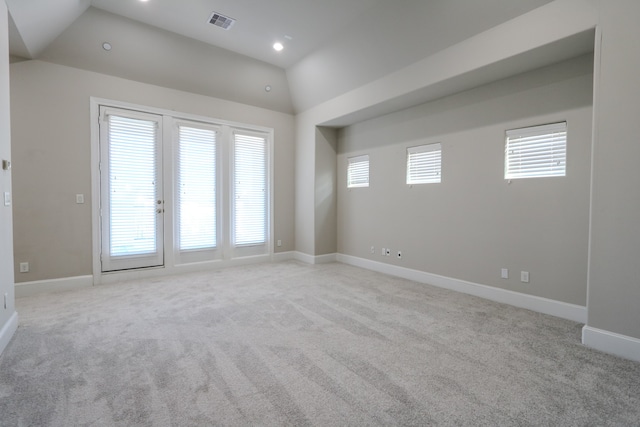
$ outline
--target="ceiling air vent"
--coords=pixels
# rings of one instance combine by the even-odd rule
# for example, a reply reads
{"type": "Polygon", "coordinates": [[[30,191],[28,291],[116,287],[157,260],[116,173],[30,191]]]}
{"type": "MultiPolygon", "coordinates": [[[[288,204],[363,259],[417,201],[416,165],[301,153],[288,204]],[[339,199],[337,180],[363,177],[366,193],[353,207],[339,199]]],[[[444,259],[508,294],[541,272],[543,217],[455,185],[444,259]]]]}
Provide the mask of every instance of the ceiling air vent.
{"type": "Polygon", "coordinates": [[[209,19],[209,23],[227,30],[237,21],[230,17],[221,14],[213,11],[209,19]]]}

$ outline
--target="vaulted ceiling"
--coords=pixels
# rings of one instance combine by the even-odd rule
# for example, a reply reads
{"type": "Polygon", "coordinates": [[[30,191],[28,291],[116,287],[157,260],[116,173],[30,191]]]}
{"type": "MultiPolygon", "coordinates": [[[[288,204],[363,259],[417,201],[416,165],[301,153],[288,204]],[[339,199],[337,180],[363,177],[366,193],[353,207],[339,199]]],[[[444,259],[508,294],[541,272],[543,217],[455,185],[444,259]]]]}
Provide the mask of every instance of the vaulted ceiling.
{"type": "Polygon", "coordinates": [[[439,51],[548,3],[552,0],[287,0],[6,0],[10,14],[10,50],[14,60],[36,59],[124,78],[257,106],[287,113],[299,112],[408,66],[439,51]],[[228,31],[212,25],[207,21],[214,11],[237,20],[228,31]],[[276,40],[284,44],[284,50],[277,52],[271,47],[276,40]],[[102,47],[104,42],[111,43],[112,49],[106,52],[102,47]]]}

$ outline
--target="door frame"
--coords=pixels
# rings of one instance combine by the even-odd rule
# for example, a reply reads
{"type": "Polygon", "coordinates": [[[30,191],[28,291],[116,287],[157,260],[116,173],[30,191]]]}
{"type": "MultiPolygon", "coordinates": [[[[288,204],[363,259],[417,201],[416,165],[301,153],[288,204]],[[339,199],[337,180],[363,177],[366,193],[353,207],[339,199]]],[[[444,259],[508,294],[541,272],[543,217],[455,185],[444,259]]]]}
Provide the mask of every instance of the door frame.
{"type": "MultiPolygon", "coordinates": [[[[140,278],[192,272],[229,266],[250,264],[274,260],[274,211],[275,207],[274,188],[274,128],[225,120],[167,109],[153,107],[97,97],[90,97],[91,164],[92,244],[92,260],[93,284],[114,283],[124,280],[132,280],[140,278]],[[268,238],[263,253],[257,254],[236,253],[232,250],[226,250],[222,258],[199,262],[179,257],[175,250],[175,182],[174,144],[172,138],[174,121],[180,119],[213,124],[227,128],[232,128],[266,134],[268,141],[268,189],[269,196],[268,205],[268,238]],[[164,266],[107,272],[102,272],[100,257],[101,246],[100,223],[100,171],[98,166],[100,161],[100,143],[99,114],[100,106],[143,112],[163,116],[162,133],[162,165],[165,177],[170,176],[171,180],[164,180],[164,266]]],[[[221,170],[222,180],[227,180],[228,170],[221,170]]],[[[220,155],[229,155],[224,148],[220,155]]],[[[225,226],[220,233],[228,233],[225,226]]]]}

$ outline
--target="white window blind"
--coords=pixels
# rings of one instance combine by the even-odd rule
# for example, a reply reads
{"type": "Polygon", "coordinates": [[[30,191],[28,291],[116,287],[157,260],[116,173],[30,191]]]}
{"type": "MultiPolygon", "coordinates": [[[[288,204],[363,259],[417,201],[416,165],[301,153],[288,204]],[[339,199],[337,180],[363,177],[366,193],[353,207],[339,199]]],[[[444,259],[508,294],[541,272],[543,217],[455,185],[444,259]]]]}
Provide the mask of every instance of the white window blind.
{"type": "Polygon", "coordinates": [[[348,158],[347,177],[347,188],[362,187],[369,187],[369,155],[362,155],[360,156],[348,158]]]}
{"type": "Polygon", "coordinates": [[[566,156],[567,122],[510,130],[506,131],[505,163],[505,179],[565,176],[566,172],[566,156]]]}
{"type": "Polygon", "coordinates": [[[178,211],[179,233],[179,247],[181,251],[190,250],[212,249],[217,246],[216,197],[216,130],[184,125],[179,125],[178,140],[178,211]]]}
{"type": "Polygon", "coordinates": [[[108,114],[109,157],[108,161],[109,169],[108,173],[110,197],[110,227],[109,246],[111,257],[148,254],[156,252],[156,176],[156,147],[158,126],[156,121],[139,119],[108,114]]]}
{"type": "Polygon", "coordinates": [[[233,190],[234,200],[234,242],[236,246],[247,246],[258,245],[266,243],[268,214],[267,209],[267,141],[265,137],[245,134],[234,133],[234,186],[233,190]]]}
{"type": "Polygon", "coordinates": [[[439,143],[425,145],[407,148],[407,169],[406,184],[441,183],[441,144],[439,143]]]}

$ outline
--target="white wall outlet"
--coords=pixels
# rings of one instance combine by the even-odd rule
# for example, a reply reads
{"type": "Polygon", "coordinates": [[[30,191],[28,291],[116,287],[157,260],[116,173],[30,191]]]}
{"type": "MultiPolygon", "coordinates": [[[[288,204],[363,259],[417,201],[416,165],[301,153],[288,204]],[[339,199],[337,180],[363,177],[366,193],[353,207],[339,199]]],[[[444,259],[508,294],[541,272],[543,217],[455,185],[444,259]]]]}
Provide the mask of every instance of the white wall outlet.
{"type": "Polygon", "coordinates": [[[381,250],[381,255],[384,255],[382,256],[386,255],[386,249],[383,247],[381,250]]]}
{"type": "Polygon", "coordinates": [[[386,248],[386,252],[385,254],[386,256],[390,256],[391,250],[390,252],[390,248],[386,248]]]}
{"type": "Polygon", "coordinates": [[[29,263],[27,262],[21,262],[19,265],[19,269],[20,273],[25,273],[29,272],[29,263]]]}
{"type": "Polygon", "coordinates": [[[508,279],[509,277],[509,273],[507,268],[502,268],[501,271],[501,278],[504,279],[508,279]]]}
{"type": "Polygon", "coordinates": [[[373,246],[371,246],[370,251],[371,254],[374,254],[375,252],[375,247],[373,246]]]}
{"type": "Polygon", "coordinates": [[[521,282],[525,283],[529,283],[529,272],[523,271],[521,271],[521,282]]]}
{"type": "Polygon", "coordinates": [[[399,260],[402,256],[402,253],[403,252],[399,251],[397,253],[397,257],[399,260]]]}
{"type": "Polygon", "coordinates": [[[84,198],[84,194],[76,194],[76,203],[79,204],[84,204],[85,202],[84,198]]]}
{"type": "Polygon", "coordinates": [[[280,247],[282,246],[282,240],[278,239],[277,242],[277,246],[280,247]]]}

